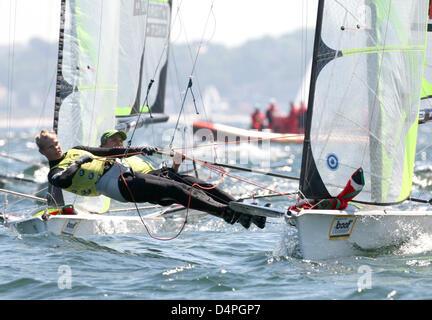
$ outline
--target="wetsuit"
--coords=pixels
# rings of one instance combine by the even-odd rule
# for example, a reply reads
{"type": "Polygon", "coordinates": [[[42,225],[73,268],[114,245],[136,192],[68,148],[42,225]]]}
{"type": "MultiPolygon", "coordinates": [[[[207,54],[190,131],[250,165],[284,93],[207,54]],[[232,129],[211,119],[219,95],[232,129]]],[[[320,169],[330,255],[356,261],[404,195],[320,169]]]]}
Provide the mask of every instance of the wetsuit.
{"type": "Polygon", "coordinates": [[[186,207],[206,212],[219,217],[230,223],[234,223],[238,221],[247,228],[251,221],[262,229],[265,224],[265,219],[232,212],[226,204],[235,199],[218,188],[213,188],[205,191],[197,186],[191,190],[191,186],[197,183],[204,187],[211,187],[211,185],[192,176],[180,175],[173,170],[168,168],[153,170],[147,173],[135,172],[131,170],[123,170],[121,175],[114,175],[117,190],[119,194],[114,195],[115,191],[105,190],[113,187],[113,183],[108,183],[103,187],[98,188],[102,181],[108,177],[117,168],[111,159],[94,159],[90,163],[99,162],[103,168],[100,173],[94,175],[89,170],[85,171],[85,166],[65,160],[72,157],[68,152],[79,155],[81,151],[99,157],[113,156],[120,158],[126,157],[128,152],[132,154],[142,150],[138,148],[111,148],[98,148],[80,146],[69,149],[61,159],[50,162],[50,171],[48,175],[49,182],[56,186],[81,195],[88,196],[103,194],[123,202],[146,202],[163,205],[178,203],[186,207]],[[74,179],[86,179],[82,183],[85,187],[73,186],[74,179]],[[89,175],[93,180],[97,175],[97,179],[89,183],[89,175]],[[66,161],[66,165],[60,165],[66,161]],[[189,205],[189,196],[191,200],[189,205]],[[93,185],[97,186],[92,189],[93,185]]]}

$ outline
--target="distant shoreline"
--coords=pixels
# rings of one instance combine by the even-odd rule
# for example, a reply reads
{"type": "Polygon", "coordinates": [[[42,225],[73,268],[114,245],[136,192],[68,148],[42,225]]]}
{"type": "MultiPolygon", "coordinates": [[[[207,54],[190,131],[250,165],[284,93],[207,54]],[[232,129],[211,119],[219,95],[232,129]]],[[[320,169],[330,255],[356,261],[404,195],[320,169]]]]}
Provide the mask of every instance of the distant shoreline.
{"type": "Polygon", "coordinates": [[[18,118],[14,119],[0,119],[0,128],[9,128],[7,127],[16,128],[23,128],[42,127],[52,127],[52,122],[54,121],[50,118],[37,119],[33,118],[18,118]]]}
{"type": "MultiPolygon", "coordinates": [[[[51,118],[44,118],[40,119],[30,118],[16,118],[14,119],[0,119],[0,128],[2,129],[10,127],[13,128],[22,128],[43,127],[48,129],[52,127],[53,119],[51,118]]],[[[214,122],[227,123],[235,122],[240,123],[246,123],[250,121],[250,115],[234,114],[213,114],[209,120],[213,120],[214,122]]],[[[178,115],[169,115],[170,120],[167,123],[174,122],[177,120],[178,115]]],[[[201,119],[196,115],[189,115],[189,120],[191,121],[201,119]]]]}

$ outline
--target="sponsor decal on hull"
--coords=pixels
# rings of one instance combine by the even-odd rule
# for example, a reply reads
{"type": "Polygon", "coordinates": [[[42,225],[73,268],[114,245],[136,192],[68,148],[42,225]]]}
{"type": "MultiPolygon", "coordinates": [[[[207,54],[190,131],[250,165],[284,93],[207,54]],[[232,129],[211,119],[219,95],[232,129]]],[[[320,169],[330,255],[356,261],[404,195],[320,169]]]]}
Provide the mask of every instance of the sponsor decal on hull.
{"type": "Polygon", "coordinates": [[[333,240],[346,239],[350,237],[357,219],[357,217],[351,216],[337,216],[335,217],[334,217],[330,227],[329,234],[329,240],[333,240]]]}
{"type": "Polygon", "coordinates": [[[62,234],[73,236],[74,236],[80,222],[80,220],[76,219],[68,219],[65,223],[62,229],[62,234]]]}

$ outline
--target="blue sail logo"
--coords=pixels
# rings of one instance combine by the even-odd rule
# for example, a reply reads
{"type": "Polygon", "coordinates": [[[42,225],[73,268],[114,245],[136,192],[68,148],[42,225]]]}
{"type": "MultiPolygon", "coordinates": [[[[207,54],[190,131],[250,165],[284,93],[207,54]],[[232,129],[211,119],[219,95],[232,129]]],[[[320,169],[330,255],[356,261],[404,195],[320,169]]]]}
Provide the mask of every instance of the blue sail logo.
{"type": "Polygon", "coordinates": [[[337,170],[339,165],[339,161],[337,156],[336,155],[332,153],[327,156],[327,163],[328,167],[332,170],[337,170]]]}

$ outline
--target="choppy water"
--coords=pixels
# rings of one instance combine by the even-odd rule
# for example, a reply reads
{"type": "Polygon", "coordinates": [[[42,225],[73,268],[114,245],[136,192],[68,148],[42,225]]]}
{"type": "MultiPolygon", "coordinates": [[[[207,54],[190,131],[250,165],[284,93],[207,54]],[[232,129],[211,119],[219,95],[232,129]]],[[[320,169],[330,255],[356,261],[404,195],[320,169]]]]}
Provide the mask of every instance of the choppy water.
{"type": "MultiPolygon", "coordinates": [[[[270,220],[264,230],[253,228],[245,230],[240,227],[228,225],[215,217],[208,217],[187,226],[179,238],[169,241],[161,241],[150,238],[147,234],[98,236],[82,239],[47,234],[22,236],[0,226],[0,299],[207,299],[211,300],[246,299],[432,299],[432,235],[420,235],[409,243],[364,253],[365,255],[319,261],[304,260],[299,254],[296,231],[281,220],[270,220]],[[371,276],[364,282],[365,270],[371,276]]],[[[10,130],[3,129],[0,139],[0,151],[33,162],[42,160],[33,144],[34,129],[10,130]]],[[[424,124],[419,136],[419,142],[416,181],[414,196],[430,199],[431,151],[428,147],[432,131],[424,124]]],[[[277,146],[271,149],[272,159],[270,166],[289,165],[273,169],[292,175],[298,175],[301,155],[301,147],[277,146]]],[[[242,176],[268,188],[284,192],[296,190],[297,182],[231,171],[238,176],[242,176]]],[[[24,214],[36,204],[31,200],[23,200],[17,197],[0,194],[0,207],[10,213],[24,214]]],[[[238,196],[250,195],[255,187],[227,178],[220,186],[238,196]]],[[[28,165],[0,157],[0,174],[21,173],[28,165]]],[[[37,190],[33,184],[14,183],[8,183],[3,187],[21,192],[33,193],[37,190]]],[[[233,153],[248,152],[251,157],[264,157],[255,147],[244,147],[232,146],[233,153]]],[[[283,198],[271,198],[263,201],[270,201],[275,206],[284,206],[283,198]]],[[[217,175],[206,172],[202,173],[202,178],[218,181],[217,175]]],[[[169,125],[161,125],[153,130],[161,132],[169,125]]]]}

